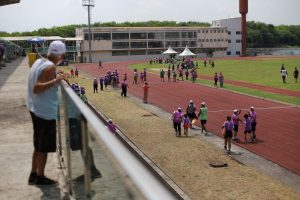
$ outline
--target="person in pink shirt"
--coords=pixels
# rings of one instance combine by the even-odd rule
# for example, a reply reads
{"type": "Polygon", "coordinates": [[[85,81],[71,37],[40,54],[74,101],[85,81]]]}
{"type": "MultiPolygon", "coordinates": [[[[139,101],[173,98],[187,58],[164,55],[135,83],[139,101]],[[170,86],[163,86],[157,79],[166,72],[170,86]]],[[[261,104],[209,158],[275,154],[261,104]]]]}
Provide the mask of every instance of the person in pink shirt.
{"type": "Polygon", "coordinates": [[[188,130],[190,126],[190,122],[191,123],[189,118],[186,113],[185,115],[184,113],[183,117],[182,122],[183,120],[184,133],[187,137],[188,135],[188,130]]]}
{"type": "Polygon", "coordinates": [[[112,134],[116,134],[117,131],[116,126],[112,121],[110,118],[108,121],[108,125],[107,126],[109,130],[110,130],[112,134]]]}
{"type": "Polygon", "coordinates": [[[181,125],[182,119],[181,108],[179,107],[178,109],[173,112],[172,118],[173,124],[175,131],[176,136],[181,136],[181,125]]]}
{"type": "Polygon", "coordinates": [[[238,135],[239,126],[239,122],[243,122],[239,117],[240,112],[241,114],[241,110],[239,110],[235,109],[231,117],[232,121],[234,125],[233,131],[234,129],[234,134],[232,139],[234,140],[238,140],[237,133],[238,135]]]}
{"type": "Polygon", "coordinates": [[[145,81],[143,88],[144,97],[143,98],[144,103],[148,103],[148,91],[150,87],[150,85],[146,82],[145,81]]]}

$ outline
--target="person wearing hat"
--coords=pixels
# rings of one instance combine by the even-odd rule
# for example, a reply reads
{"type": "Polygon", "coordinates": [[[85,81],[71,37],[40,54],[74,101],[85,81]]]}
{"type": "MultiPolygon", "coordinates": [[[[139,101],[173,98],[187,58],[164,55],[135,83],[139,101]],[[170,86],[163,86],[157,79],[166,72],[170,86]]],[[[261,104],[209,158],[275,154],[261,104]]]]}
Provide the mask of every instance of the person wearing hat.
{"type": "Polygon", "coordinates": [[[193,127],[192,124],[193,126],[193,122],[194,124],[196,120],[194,119],[197,119],[196,112],[195,114],[196,109],[196,105],[195,107],[193,100],[191,100],[190,99],[189,104],[186,110],[186,113],[189,118],[191,123],[190,122],[190,126],[191,130],[193,127]]]}
{"type": "Polygon", "coordinates": [[[65,44],[60,41],[53,41],[49,46],[47,58],[40,58],[35,61],[30,70],[28,78],[28,91],[27,105],[32,119],[33,125],[34,150],[32,158],[32,167],[28,182],[29,185],[46,185],[57,184],[57,182],[48,178],[44,175],[44,172],[47,160],[47,154],[50,152],[56,152],[56,123],[58,107],[58,96],[57,94],[59,82],[65,78],[64,74],[56,74],[57,69],[56,66],[60,64],[66,51],[65,44]]]}
{"type": "Polygon", "coordinates": [[[203,102],[201,104],[200,112],[199,110],[198,119],[200,115],[201,125],[201,132],[202,134],[205,130],[205,135],[208,135],[207,129],[206,129],[205,125],[207,122],[207,117],[208,107],[207,109],[206,104],[207,103],[203,102]]]}
{"type": "Polygon", "coordinates": [[[233,131],[234,129],[234,134],[232,140],[238,140],[237,133],[238,135],[239,122],[243,122],[239,117],[240,112],[241,114],[241,110],[239,110],[235,109],[233,112],[232,116],[231,116],[234,126],[233,131]]]}
{"type": "Polygon", "coordinates": [[[181,108],[179,107],[178,109],[174,111],[172,116],[173,124],[175,131],[176,136],[181,136],[181,125],[182,119],[181,108]]]}
{"type": "Polygon", "coordinates": [[[113,122],[112,119],[109,119],[108,122],[108,126],[107,126],[109,130],[110,130],[112,134],[116,134],[117,132],[116,126],[113,122]]]}
{"type": "Polygon", "coordinates": [[[251,122],[252,134],[252,141],[256,141],[256,131],[257,119],[257,115],[254,109],[254,106],[252,106],[251,105],[249,114],[251,122]]]}

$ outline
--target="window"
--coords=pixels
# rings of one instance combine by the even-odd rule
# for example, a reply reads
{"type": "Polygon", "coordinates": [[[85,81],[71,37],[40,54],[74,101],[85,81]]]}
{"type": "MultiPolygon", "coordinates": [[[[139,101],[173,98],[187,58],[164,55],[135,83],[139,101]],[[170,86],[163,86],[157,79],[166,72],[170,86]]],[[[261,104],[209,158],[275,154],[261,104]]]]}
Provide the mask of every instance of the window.
{"type": "Polygon", "coordinates": [[[112,56],[128,56],[129,52],[127,51],[112,51],[112,56]]]}
{"type": "Polygon", "coordinates": [[[218,31],[214,30],[214,34],[215,33],[218,31]]]}
{"type": "Polygon", "coordinates": [[[231,52],[229,51],[228,50],[227,55],[231,55],[231,52]]]}
{"type": "Polygon", "coordinates": [[[208,30],[206,30],[206,33],[208,33],[208,30]]]}
{"type": "Polygon", "coordinates": [[[196,47],[196,41],[182,41],[182,42],[181,46],[184,47],[186,46],[191,47],[196,47]]]}
{"type": "MultiPolygon", "coordinates": [[[[84,40],[89,40],[89,35],[90,34],[86,33],[84,35],[84,40]]],[[[92,33],[91,35],[91,40],[92,38],[92,33]]]]}
{"type": "Polygon", "coordinates": [[[163,47],[163,41],[148,41],[148,48],[159,48],[163,47]]]}
{"type": "Polygon", "coordinates": [[[236,51],[236,55],[240,55],[240,51],[236,51]]]}
{"type": "Polygon", "coordinates": [[[205,39],[202,39],[202,42],[205,42],[205,39]]]}
{"type": "Polygon", "coordinates": [[[162,53],[161,50],[148,50],[147,53],[148,55],[152,55],[161,54],[162,53]]]}
{"type": "Polygon", "coordinates": [[[164,46],[178,47],[180,47],[180,42],[178,41],[166,41],[166,45],[164,46]]]}
{"type": "Polygon", "coordinates": [[[131,50],[130,55],[146,55],[146,51],[132,51],[131,50]]]}
{"type": "Polygon", "coordinates": [[[231,31],[228,31],[228,35],[231,35],[231,31]]]}
{"type": "Polygon", "coordinates": [[[206,42],[209,42],[209,39],[206,39],[206,42]]]}
{"type": "Polygon", "coordinates": [[[165,32],[165,38],[168,39],[180,39],[180,33],[178,32],[165,32]]]}
{"type": "Polygon", "coordinates": [[[182,38],[192,38],[190,39],[196,38],[196,34],[197,36],[196,32],[182,32],[181,35],[182,38]]]}
{"type": "Polygon", "coordinates": [[[148,39],[164,39],[164,33],[162,32],[151,32],[153,33],[148,33],[148,39]]]}
{"type": "Polygon", "coordinates": [[[147,48],[147,42],[131,42],[131,48],[147,48]]]}
{"type": "Polygon", "coordinates": [[[241,33],[241,31],[236,31],[236,35],[240,35],[241,33]]]}
{"type": "Polygon", "coordinates": [[[236,43],[241,43],[241,41],[242,40],[238,39],[237,38],[236,43]]]}
{"type": "Polygon", "coordinates": [[[147,34],[145,33],[130,33],[130,38],[133,39],[147,39],[147,34]]]}
{"type": "Polygon", "coordinates": [[[129,33],[112,33],[112,39],[116,40],[119,39],[129,39],[129,33]]]}
{"type": "Polygon", "coordinates": [[[222,31],[218,30],[218,34],[219,33],[222,31]]]}
{"type": "Polygon", "coordinates": [[[93,39],[96,40],[111,40],[111,33],[94,33],[93,35],[93,39]]]}
{"type": "Polygon", "coordinates": [[[129,47],[129,42],[113,42],[112,44],[112,48],[115,49],[128,49],[129,47]]]}
{"type": "Polygon", "coordinates": [[[228,43],[231,43],[231,40],[229,38],[228,43]]]}
{"type": "Polygon", "coordinates": [[[218,40],[214,39],[214,43],[215,42],[218,40]]]}
{"type": "Polygon", "coordinates": [[[202,30],[202,33],[206,33],[206,30],[202,30]]]}
{"type": "Polygon", "coordinates": [[[210,39],[210,42],[213,42],[213,39],[210,39]]]}
{"type": "Polygon", "coordinates": [[[210,30],[210,34],[211,33],[214,31],[210,30]]]}

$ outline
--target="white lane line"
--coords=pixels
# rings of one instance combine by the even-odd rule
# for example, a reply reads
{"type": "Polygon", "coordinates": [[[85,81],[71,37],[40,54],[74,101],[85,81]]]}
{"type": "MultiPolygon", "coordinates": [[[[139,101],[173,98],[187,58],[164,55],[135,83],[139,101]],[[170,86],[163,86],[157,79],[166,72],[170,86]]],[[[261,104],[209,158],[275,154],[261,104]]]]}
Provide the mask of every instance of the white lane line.
{"type": "MultiPolygon", "coordinates": [[[[295,108],[297,107],[293,106],[279,106],[277,107],[266,107],[258,108],[260,107],[255,107],[255,110],[265,110],[280,109],[295,108]]],[[[210,112],[214,113],[221,112],[233,112],[234,109],[229,109],[225,110],[219,110],[207,111],[210,112]]],[[[244,111],[248,111],[251,109],[249,108],[243,108],[240,110],[244,111]]]]}

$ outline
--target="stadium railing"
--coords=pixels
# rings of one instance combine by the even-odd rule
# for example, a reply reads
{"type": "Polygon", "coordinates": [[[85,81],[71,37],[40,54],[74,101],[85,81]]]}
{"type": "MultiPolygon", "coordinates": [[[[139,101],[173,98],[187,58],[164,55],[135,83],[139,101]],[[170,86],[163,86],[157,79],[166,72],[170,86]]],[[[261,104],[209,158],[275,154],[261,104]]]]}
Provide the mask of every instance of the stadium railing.
{"type": "Polygon", "coordinates": [[[59,91],[60,101],[58,113],[58,146],[57,151],[62,170],[67,187],[68,194],[74,198],[85,199],[93,198],[98,199],[145,199],[161,200],[176,199],[172,193],[136,158],[132,152],[128,149],[117,139],[116,135],[112,134],[103,121],[99,119],[96,115],[79,97],[65,81],[61,81],[59,91]]]}

